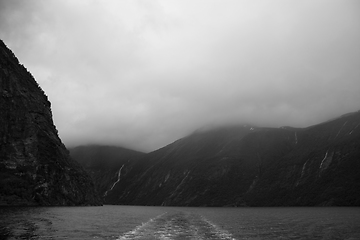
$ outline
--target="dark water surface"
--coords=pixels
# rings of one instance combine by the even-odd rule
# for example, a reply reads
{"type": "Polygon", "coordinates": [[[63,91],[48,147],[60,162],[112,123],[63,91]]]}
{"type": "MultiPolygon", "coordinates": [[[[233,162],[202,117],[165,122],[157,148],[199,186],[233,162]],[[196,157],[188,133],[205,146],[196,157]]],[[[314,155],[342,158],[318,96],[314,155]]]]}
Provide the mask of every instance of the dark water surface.
{"type": "Polygon", "coordinates": [[[140,239],[160,239],[164,240],[177,239],[252,239],[346,239],[351,240],[360,239],[360,208],[249,208],[196,208],[162,207],[112,206],[105,206],[101,207],[49,207],[27,208],[0,208],[0,239],[115,239],[119,240],[140,239]]]}

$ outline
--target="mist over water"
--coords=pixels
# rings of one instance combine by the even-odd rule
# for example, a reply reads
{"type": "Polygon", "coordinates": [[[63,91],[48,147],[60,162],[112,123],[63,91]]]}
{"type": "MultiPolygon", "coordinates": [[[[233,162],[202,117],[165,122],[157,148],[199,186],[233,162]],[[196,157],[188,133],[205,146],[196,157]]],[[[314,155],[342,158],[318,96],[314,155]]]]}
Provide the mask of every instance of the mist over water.
{"type": "Polygon", "coordinates": [[[105,206],[103,207],[50,207],[28,208],[0,208],[0,239],[111,239],[115,240],[146,239],[211,239],[215,240],[265,239],[360,239],[360,208],[354,208],[219,208],[154,207],[120,206],[105,206]]]}

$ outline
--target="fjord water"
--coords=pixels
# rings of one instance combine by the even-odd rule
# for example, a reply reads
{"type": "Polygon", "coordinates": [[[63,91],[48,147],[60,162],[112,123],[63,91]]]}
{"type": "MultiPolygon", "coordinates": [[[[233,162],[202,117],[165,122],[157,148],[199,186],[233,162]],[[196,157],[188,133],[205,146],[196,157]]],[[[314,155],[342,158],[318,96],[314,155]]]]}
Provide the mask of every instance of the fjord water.
{"type": "Polygon", "coordinates": [[[360,208],[339,208],[311,207],[293,208],[289,207],[269,208],[200,208],[166,207],[111,206],[101,207],[62,207],[0,208],[0,239],[115,239],[120,240],[141,239],[265,239],[360,239],[360,208]]]}

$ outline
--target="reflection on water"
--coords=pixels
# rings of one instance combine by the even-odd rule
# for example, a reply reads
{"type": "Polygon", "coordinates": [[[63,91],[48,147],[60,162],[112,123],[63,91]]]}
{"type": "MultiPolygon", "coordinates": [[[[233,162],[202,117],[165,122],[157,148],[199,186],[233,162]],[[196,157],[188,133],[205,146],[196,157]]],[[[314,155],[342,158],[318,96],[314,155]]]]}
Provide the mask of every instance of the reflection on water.
{"type": "Polygon", "coordinates": [[[121,240],[140,239],[220,239],[224,240],[243,239],[344,239],[351,240],[360,239],[360,208],[191,208],[157,207],[110,206],[102,207],[50,207],[28,208],[0,208],[0,239],[106,239],[121,240]]]}

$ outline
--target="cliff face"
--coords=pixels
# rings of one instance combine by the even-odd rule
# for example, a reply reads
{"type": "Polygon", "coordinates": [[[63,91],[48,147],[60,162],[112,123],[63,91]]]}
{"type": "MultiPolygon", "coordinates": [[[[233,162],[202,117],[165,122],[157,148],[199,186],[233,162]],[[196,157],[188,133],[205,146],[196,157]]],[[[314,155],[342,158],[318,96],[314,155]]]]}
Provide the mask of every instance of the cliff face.
{"type": "Polygon", "coordinates": [[[67,150],[58,136],[57,131],[53,123],[49,100],[30,73],[20,64],[12,52],[6,46],[0,39],[0,167],[0,205],[97,205],[101,203],[99,198],[95,192],[93,184],[90,178],[82,168],[76,162],[71,159],[67,150]]]}
{"type": "Polygon", "coordinates": [[[260,128],[249,126],[237,126],[210,130],[205,132],[197,132],[149,154],[135,163],[130,164],[126,163],[121,170],[121,178],[116,180],[114,187],[107,195],[105,199],[107,203],[118,204],[149,205],[202,206],[312,206],[316,205],[337,206],[360,206],[360,112],[356,112],[322,124],[302,129],[288,128],[260,128]]]}

